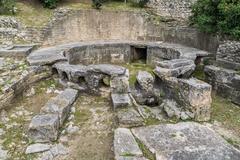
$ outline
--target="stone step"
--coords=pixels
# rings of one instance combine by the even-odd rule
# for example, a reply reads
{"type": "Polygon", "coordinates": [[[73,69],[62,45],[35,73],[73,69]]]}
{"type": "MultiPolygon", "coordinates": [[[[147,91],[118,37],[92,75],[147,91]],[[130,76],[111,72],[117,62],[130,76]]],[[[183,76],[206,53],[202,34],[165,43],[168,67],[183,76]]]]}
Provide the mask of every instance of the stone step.
{"type": "Polygon", "coordinates": [[[114,110],[120,107],[124,107],[131,106],[132,103],[130,98],[128,94],[111,94],[112,104],[113,102],[113,108],[114,110]]]}

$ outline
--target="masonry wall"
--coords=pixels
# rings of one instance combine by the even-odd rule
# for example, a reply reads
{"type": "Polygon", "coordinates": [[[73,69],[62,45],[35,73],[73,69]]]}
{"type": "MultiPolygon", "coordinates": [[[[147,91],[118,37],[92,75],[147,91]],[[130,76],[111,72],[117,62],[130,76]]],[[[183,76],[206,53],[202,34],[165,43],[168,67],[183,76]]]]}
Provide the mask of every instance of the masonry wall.
{"type": "Polygon", "coordinates": [[[166,17],[177,19],[184,19],[188,18],[191,14],[191,5],[195,3],[198,0],[150,0],[148,4],[148,6],[152,8],[160,15],[166,17]]]}
{"type": "Polygon", "coordinates": [[[212,52],[216,52],[218,46],[218,42],[216,38],[202,33],[200,33],[196,30],[188,27],[180,26],[170,26],[163,23],[158,25],[154,24],[145,17],[141,12],[137,12],[121,11],[122,12],[114,11],[83,10],[78,10],[80,11],[76,11],[62,20],[55,23],[46,36],[43,42],[43,45],[48,46],[70,42],[81,41],[108,40],[125,40],[158,41],[162,41],[182,44],[188,46],[194,47],[212,52]]]}
{"type": "Polygon", "coordinates": [[[215,53],[218,46],[218,40],[214,37],[199,32],[195,29],[184,26],[176,25],[178,26],[173,26],[166,23],[155,24],[149,20],[147,16],[143,12],[123,11],[112,11],[100,10],[100,11],[92,9],[86,10],[79,10],[75,11],[63,9],[55,11],[54,17],[50,23],[41,28],[26,28],[22,27],[15,29],[16,33],[7,34],[3,28],[3,33],[0,32],[0,41],[12,41],[17,38],[30,43],[40,43],[44,46],[51,46],[66,43],[80,41],[109,40],[129,40],[152,41],[162,41],[176,43],[201,49],[215,53]]]}

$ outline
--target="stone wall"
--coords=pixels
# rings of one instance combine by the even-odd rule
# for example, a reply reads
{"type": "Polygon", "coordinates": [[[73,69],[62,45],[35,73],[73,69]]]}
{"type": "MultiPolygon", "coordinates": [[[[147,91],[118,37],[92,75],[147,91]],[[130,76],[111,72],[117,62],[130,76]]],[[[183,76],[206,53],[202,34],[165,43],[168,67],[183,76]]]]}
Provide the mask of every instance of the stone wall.
{"type": "Polygon", "coordinates": [[[218,64],[219,65],[229,69],[233,69],[240,70],[240,42],[234,41],[227,41],[223,43],[219,46],[219,47],[217,51],[216,58],[216,60],[218,64]]]}
{"type": "Polygon", "coordinates": [[[0,43],[6,41],[14,41],[14,39],[21,39],[27,42],[36,43],[41,43],[45,46],[51,46],[64,43],[80,41],[107,40],[131,40],[154,41],[162,41],[181,44],[205,50],[210,51],[215,53],[218,46],[218,40],[214,37],[201,33],[194,29],[184,26],[174,26],[164,23],[156,24],[151,21],[145,12],[131,11],[100,11],[91,9],[89,10],[81,10],[59,9],[56,10],[52,19],[47,25],[41,28],[29,27],[21,27],[16,30],[17,33],[11,34],[5,31],[0,34],[0,43]]]}
{"type": "Polygon", "coordinates": [[[162,16],[167,17],[173,18],[176,19],[184,19],[188,18],[191,14],[191,5],[195,3],[197,1],[195,0],[150,0],[148,4],[149,7],[154,8],[157,13],[162,16]]]}

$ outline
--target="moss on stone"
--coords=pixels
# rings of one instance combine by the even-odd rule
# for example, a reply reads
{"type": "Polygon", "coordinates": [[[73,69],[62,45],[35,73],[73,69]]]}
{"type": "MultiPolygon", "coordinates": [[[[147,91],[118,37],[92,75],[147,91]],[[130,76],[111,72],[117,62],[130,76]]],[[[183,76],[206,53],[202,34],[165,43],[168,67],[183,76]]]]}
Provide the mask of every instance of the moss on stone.
{"type": "Polygon", "coordinates": [[[132,63],[123,65],[125,67],[128,69],[129,69],[129,75],[130,73],[129,82],[130,86],[133,86],[136,82],[136,78],[138,71],[147,71],[151,73],[153,75],[154,75],[153,70],[154,69],[150,66],[146,64],[142,63],[132,63]]]}
{"type": "Polygon", "coordinates": [[[152,153],[139,139],[135,137],[136,141],[137,142],[140,149],[142,150],[143,154],[144,157],[150,160],[156,160],[156,158],[155,154],[152,153]]]}
{"type": "Polygon", "coordinates": [[[205,80],[204,66],[205,65],[197,65],[195,70],[193,74],[194,77],[201,80],[205,80]]]}

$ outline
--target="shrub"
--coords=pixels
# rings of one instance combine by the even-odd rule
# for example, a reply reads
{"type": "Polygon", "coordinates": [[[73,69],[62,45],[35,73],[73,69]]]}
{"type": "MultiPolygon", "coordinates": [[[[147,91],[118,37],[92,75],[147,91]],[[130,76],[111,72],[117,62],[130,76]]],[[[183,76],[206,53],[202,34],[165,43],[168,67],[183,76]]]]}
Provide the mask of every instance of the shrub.
{"type": "Polygon", "coordinates": [[[150,1],[148,0],[131,0],[132,5],[136,7],[141,7],[141,8],[145,7],[145,5],[150,1]]]}
{"type": "Polygon", "coordinates": [[[96,9],[100,9],[102,5],[102,1],[100,0],[92,0],[92,7],[96,9]]]}
{"type": "Polygon", "coordinates": [[[240,1],[238,0],[198,0],[192,7],[192,15],[190,18],[190,20],[196,27],[205,32],[212,33],[217,33],[229,35],[236,39],[240,39],[240,1]]]}
{"type": "Polygon", "coordinates": [[[15,12],[15,2],[16,4],[15,0],[0,0],[0,14],[7,14],[11,13],[14,14],[15,12]]]}
{"type": "Polygon", "coordinates": [[[44,7],[49,8],[51,9],[56,8],[57,4],[59,0],[40,0],[43,4],[44,7]]]}

